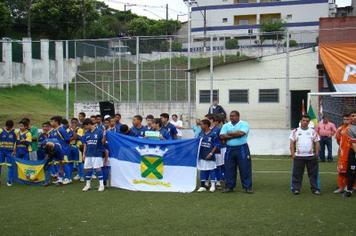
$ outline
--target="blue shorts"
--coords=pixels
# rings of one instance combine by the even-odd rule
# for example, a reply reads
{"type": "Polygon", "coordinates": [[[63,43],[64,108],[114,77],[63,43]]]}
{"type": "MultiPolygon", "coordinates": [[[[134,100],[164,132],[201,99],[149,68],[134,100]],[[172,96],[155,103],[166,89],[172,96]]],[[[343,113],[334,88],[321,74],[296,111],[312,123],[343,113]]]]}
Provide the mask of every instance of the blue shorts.
{"type": "Polygon", "coordinates": [[[14,160],[12,155],[12,151],[10,150],[11,151],[5,150],[1,150],[0,153],[0,165],[3,165],[12,166],[14,160]]]}
{"type": "Polygon", "coordinates": [[[69,157],[69,161],[75,162],[79,162],[80,161],[80,157],[79,148],[75,146],[71,146],[69,157]]]}

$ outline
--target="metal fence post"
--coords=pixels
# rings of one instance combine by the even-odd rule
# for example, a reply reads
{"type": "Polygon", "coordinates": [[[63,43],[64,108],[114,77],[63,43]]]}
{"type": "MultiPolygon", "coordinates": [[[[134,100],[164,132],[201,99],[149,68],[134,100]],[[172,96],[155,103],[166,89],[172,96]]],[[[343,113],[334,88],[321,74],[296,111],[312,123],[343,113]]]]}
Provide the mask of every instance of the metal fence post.
{"type": "MultiPolygon", "coordinates": [[[[95,85],[97,84],[97,66],[96,57],[97,51],[96,53],[96,48],[94,45],[94,69],[95,69],[94,73],[94,77],[95,85]]],[[[97,101],[97,90],[95,87],[95,101],[97,101]]]]}
{"type": "Polygon", "coordinates": [[[66,118],[68,121],[69,117],[69,44],[67,39],[66,42],[66,73],[66,118]]]}
{"type": "Polygon", "coordinates": [[[211,36],[210,39],[210,103],[214,102],[213,101],[213,62],[214,64],[213,57],[213,36],[211,36]]]}
{"type": "Polygon", "coordinates": [[[136,40],[136,113],[139,114],[139,91],[140,93],[139,88],[140,90],[139,81],[139,38],[137,35],[136,40]]]}
{"type": "Polygon", "coordinates": [[[172,102],[172,39],[170,36],[169,45],[169,83],[170,81],[169,89],[170,87],[169,92],[169,101],[172,102]]]}
{"type": "Polygon", "coordinates": [[[291,102],[290,93],[290,77],[289,64],[290,60],[289,56],[289,42],[290,44],[289,36],[289,32],[290,31],[286,30],[286,86],[285,84],[286,92],[286,128],[289,128],[290,126],[290,120],[291,116],[290,111],[290,100],[291,102]]]}

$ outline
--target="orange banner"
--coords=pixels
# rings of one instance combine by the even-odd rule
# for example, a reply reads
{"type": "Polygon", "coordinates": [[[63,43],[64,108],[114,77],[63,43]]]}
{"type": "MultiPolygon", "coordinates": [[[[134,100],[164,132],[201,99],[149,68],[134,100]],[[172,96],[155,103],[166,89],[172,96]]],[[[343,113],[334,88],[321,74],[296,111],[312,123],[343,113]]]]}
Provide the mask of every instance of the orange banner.
{"type": "Polygon", "coordinates": [[[320,56],[323,64],[337,92],[356,92],[356,43],[320,43],[320,56]]]}

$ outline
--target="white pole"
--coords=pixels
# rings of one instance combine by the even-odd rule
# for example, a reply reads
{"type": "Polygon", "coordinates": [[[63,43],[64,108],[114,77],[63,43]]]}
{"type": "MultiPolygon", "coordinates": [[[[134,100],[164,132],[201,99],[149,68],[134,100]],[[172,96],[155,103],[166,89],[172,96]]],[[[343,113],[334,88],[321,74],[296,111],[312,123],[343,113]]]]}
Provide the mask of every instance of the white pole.
{"type": "MultiPolygon", "coordinates": [[[[94,71],[95,69],[94,74],[95,86],[97,83],[97,69],[96,54],[96,46],[94,46],[94,71]]],[[[97,101],[97,91],[95,87],[95,101],[97,101]]]]}
{"type": "Polygon", "coordinates": [[[120,87],[119,92],[119,99],[121,103],[122,99],[122,79],[121,75],[122,77],[121,68],[122,70],[121,65],[121,41],[119,41],[119,83],[120,87]]]}
{"type": "Polygon", "coordinates": [[[69,44],[67,39],[66,41],[66,118],[68,121],[69,117],[69,44]]]}
{"type": "Polygon", "coordinates": [[[170,85],[169,96],[169,100],[171,103],[172,99],[172,38],[170,38],[169,41],[169,59],[170,57],[169,62],[169,80],[170,84],[169,87],[170,85]]]}
{"type": "Polygon", "coordinates": [[[188,123],[190,127],[191,125],[192,114],[191,101],[191,71],[190,73],[191,67],[191,7],[192,6],[188,5],[188,72],[187,77],[188,75],[187,81],[188,85],[187,86],[188,107],[188,123]]]}
{"type": "Polygon", "coordinates": [[[211,36],[210,39],[210,102],[212,105],[213,99],[213,75],[214,77],[213,72],[213,62],[214,64],[213,59],[213,36],[211,36]]]}
{"type": "Polygon", "coordinates": [[[137,35],[136,40],[136,113],[139,114],[139,91],[140,93],[139,88],[140,90],[139,81],[139,38],[137,35]]]}
{"type": "Polygon", "coordinates": [[[286,85],[285,83],[286,92],[285,90],[286,96],[286,128],[290,128],[290,119],[291,121],[290,106],[291,99],[290,96],[290,83],[289,58],[289,33],[287,28],[286,33],[286,85]]]}

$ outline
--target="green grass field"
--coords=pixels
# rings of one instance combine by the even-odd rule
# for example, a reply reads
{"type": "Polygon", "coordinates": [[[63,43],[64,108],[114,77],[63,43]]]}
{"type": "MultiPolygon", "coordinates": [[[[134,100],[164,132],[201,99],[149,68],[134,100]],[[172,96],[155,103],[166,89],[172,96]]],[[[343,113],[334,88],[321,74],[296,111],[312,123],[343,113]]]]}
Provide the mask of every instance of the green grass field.
{"type": "Polygon", "coordinates": [[[47,187],[16,185],[7,188],[3,183],[0,188],[0,220],[2,228],[2,235],[149,235],[178,235],[318,235],[356,235],[355,217],[356,209],[356,196],[347,199],[332,193],[336,185],[335,163],[324,163],[320,164],[322,192],[322,196],[315,196],[311,194],[306,175],[302,193],[298,196],[292,195],[289,190],[291,162],[287,157],[268,157],[256,157],[253,161],[255,194],[250,195],[243,193],[240,188],[232,194],[212,193],[193,193],[189,194],[167,193],[133,192],[111,188],[102,193],[91,191],[87,193],[81,192],[82,184],[77,183],[67,186],[53,186],[47,187]]]}
{"type": "MultiPolygon", "coordinates": [[[[41,86],[36,86],[21,85],[11,88],[0,88],[0,127],[3,127],[6,120],[9,119],[13,119],[15,123],[19,122],[22,118],[26,117],[30,118],[32,123],[40,127],[43,122],[48,120],[52,115],[65,115],[65,91],[54,89],[50,89],[48,90],[41,86]]],[[[70,107],[72,113],[73,111],[73,95],[71,92],[70,107]]],[[[73,89],[71,89],[72,93],[73,89]]]]}

